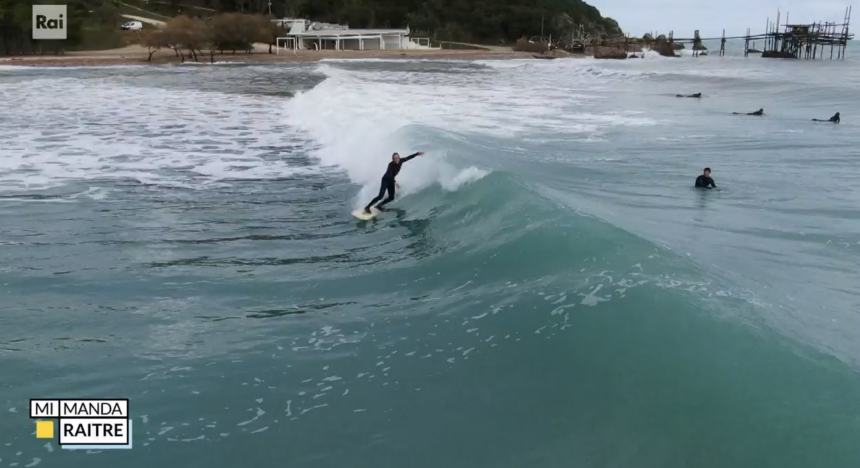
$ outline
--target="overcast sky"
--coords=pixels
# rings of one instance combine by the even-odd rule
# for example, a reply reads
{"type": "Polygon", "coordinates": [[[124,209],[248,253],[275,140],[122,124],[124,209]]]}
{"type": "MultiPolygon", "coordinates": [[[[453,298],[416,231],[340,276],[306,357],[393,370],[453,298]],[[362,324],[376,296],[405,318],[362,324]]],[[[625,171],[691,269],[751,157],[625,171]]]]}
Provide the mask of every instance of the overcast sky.
{"type": "Polygon", "coordinates": [[[719,36],[725,27],[727,35],[739,35],[744,33],[749,26],[755,34],[764,32],[766,19],[770,17],[773,21],[779,8],[784,18],[785,12],[789,12],[791,22],[811,22],[821,20],[841,20],[844,15],[844,10],[852,0],[646,0],[586,0],[586,2],[599,8],[602,14],[616,19],[624,31],[639,37],[646,32],[656,32],[665,33],[674,29],[676,37],[692,37],[694,29],[699,29],[704,37],[719,36]]]}

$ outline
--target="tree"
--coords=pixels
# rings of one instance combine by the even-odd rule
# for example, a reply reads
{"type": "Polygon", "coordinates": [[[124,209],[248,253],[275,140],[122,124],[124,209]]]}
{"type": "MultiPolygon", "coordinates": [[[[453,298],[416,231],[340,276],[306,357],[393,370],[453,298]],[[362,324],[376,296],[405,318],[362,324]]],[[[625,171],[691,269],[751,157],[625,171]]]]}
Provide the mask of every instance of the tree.
{"type": "Polygon", "coordinates": [[[261,26],[260,17],[254,15],[240,14],[236,20],[238,29],[238,38],[243,45],[246,53],[251,53],[254,47],[254,43],[258,41],[262,35],[264,37],[264,41],[268,42],[268,36],[265,31],[261,31],[261,26]]]}
{"type": "Polygon", "coordinates": [[[92,13],[99,24],[110,27],[119,23],[121,18],[119,9],[111,2],[104,2],[96,8],[92,13]]]}
{"type": "Polygon", "coordinates": [[[210,37],[214,47],[223,53],[224,50],[242,50],[249,54],[252,50],[254,43],[259,42],[269,44],[269,53],[272,53],[272,46],[279,35],[284,33],[283,29],[276,26],[269,18],[262,15],[253,15],[238,13],[224,13],[211,18],[208,25],[210,37]]]}
{"type": "Polygon", "coordinates": [[[223,54],[224,50],[232,50],[234,54],[236,50],[249,50],[251,46],[251,42],[246,35],[246,30],[244,18],[245,15],[237,13],[226,13],[215,16],[209,21],[210,35],[213,47],[217,49],[223,54]]]}
{"type": "Polygon", "coordinates": [[[10,21],[17,32],[17,48],[20,54],[24,54],[33,49],[31,15],[32,13],[31,6],[24,4],[13,5],[8,11],[10,17],[10,21]]]}
{"type": "Polygon", "coordinates": [[[150,63],[155,52],[162,48],[169,47],[168,35],[162,30],[144,30],[137,35],[137,43],[147,48],[148,53],[148,57],[147,61],[150,63]]]}
{"type": "Polygon", "coordinates": [[[555,16],[552,21],[550,30],[556,39],[567,38],[572,36],[576,28],[576,24],[572,17],[566,12],[555,16]]]}
{"type": "Polygon", "coordinates": [[[163,32],[165,36],[163,43],[174,49],[183,61],[184,57],[180,50],[183,48],[187,49],[194,60],[198,62],[198,57],[197,53],[207,46],[210,38],[210,34],[205,23],[199,19],[182,15],[171,19],[167,23],[163,32]]]}
{"type": "Polygon", "coordinates": [[[258,15],[260,16],[256,16],[258,25],[258,32],[256,41],[268,44],[268,53],[273,54],[273,46],[275,46],[278,37],[285,36],[288,32],[285,28],[274,23],[266,16],[258,15]]]}

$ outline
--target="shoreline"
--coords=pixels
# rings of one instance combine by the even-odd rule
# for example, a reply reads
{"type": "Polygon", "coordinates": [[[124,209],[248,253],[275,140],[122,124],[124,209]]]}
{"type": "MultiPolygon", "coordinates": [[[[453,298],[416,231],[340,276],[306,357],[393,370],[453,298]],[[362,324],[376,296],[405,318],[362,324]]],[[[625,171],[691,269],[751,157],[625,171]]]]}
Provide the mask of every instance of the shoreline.
{"type": "MultiPolygon", "coordinates": [[[[214,64],[234,63],[243,64],[303,63],[317,62],[326,59],[430,59],[453,60],[490,60],[533,59],[535,54],[527,52],[518,52],[508,48],[476,49],[416,49],[394,50],[352,51],[283,51],[279,54],[268,54],[268,47],[259,46],[250,54],[240,52],[219,54],[214,55],[214,64]]],[[[129,46],[124,48],[99,51],[78,51],[60,55],[16,56],[0,56],[0,66],[9,65],[20,66],[85,67],[182,64],[181,60],[170,50],[160,50],[154,54],[151,62],[147,60],[148,53],[145,48],[138,46],[129,46]]],[[[185,60],[186,63],[210,64],[210,55],[201,52],[198,63],[191,60],[185,60]]]]}

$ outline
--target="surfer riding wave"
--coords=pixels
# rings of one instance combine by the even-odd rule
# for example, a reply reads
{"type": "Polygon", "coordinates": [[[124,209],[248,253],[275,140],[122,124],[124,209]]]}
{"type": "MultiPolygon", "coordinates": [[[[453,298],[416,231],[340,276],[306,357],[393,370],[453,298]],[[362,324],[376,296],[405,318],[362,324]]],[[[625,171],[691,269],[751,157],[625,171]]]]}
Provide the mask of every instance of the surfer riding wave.
{"type": "Polygon", "coordinates": [[[369,214],[373,206],[382,199],[386,192],[388,192],[388,197],[376,206],[377,209],[384,210],[384,206],[394,200],[396,191],[396,177],[400,171],[402,164],[416,157],[425,154],[422,152],[418,152],[401,159],[399,153],[394,153],[385,173],[382,178],[379,193],[372,201],[365,206],[364,212],[369,214]]]}

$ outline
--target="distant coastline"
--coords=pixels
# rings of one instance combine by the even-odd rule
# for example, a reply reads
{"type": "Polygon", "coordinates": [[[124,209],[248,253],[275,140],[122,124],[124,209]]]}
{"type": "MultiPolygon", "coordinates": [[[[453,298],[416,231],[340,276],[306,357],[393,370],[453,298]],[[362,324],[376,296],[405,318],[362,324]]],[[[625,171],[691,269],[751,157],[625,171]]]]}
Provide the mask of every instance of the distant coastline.
{"type": "MultiPolygon", "coordinates": [[[[241,53],[213,55],[214,63],[270,64],[279,63],[314,62],[326,59],[415,59],[470,60],[499,59],[532,59],[534,54],[526,52],[517,52],[505,47],[495,47],[484,50],[425,49],[355,51],[283,51],[279,54],[269,54],[266,47],[259,45],[252,54],[241,53]]],[[[151,65],[180,64],[180,60],[169,50],[160,51],[153,56],[152,62],[147,61],[148,53],[145,47],[133,45],[121,48],[99,51],[88,51],[70,52],[58,55],[0,56],[0,66],[58,66],[56,67],[151,65]]],[[[186,61],[187,63],[210,64],[209,55],[204,55],[199,62],[186,61]]]]}

